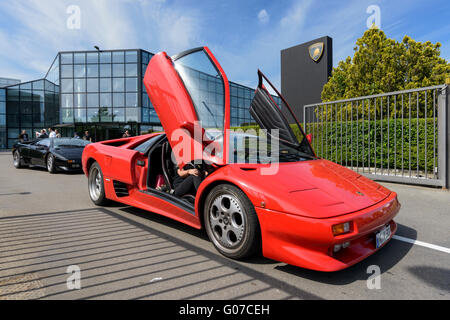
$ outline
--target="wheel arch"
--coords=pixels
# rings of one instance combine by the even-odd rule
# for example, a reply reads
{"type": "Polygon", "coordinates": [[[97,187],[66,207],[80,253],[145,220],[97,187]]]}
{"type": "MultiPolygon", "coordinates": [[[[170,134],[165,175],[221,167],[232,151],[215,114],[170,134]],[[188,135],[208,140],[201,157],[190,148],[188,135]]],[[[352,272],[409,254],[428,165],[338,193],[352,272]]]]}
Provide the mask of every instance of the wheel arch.
{"type": "MultiPolygon", "coordinates": [[[[203,215],[205,202],[208,195],[211,190],[215,187],[221,184],[228,184],[233,186],[241,190],[255,207],[255,203],[251,200],[256,196],[256,193],[249,194],[245,188],[238,183],[230,179],[226,179],[223,177],[214,180],[200,190],[200,197],[198,198],[198,202],[196,202],[196,213],[198,214],[202,228],[205,228],[203,215]]],[[[259,217],[257,221],[259,222],[259,217]]]]}
{"type": "Polygon", "coordinates": [[[86,173],[87,177],[89,175],[90,167],[91,167],[93,163],[97,162],[98,164],[98,162],[95,158],[91,157],[90,156],[86,162],[86,173]]]}
{"type": "Polygon", "coordinates": [[[50,151],[46,153],[44,157],[45,161],[45,165],[47,162],[49,154],[50,155],[52,155],[52,151],[51,153],[50,151]]]}

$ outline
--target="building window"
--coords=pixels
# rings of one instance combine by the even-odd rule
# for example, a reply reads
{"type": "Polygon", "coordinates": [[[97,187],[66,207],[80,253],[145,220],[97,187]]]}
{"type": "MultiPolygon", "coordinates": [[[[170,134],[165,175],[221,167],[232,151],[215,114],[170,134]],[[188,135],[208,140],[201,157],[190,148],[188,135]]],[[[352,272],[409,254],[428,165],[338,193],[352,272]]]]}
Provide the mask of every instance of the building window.
{"type": "Polygon", "coordinates": [[[137,75],[137,64],[126,64],[126,76],[129,77],[136,77],[137,75]]]}
{"type": "Polygon", "coordinates": [[[86,92],[86,80],[84,79],[75,79],[74,82],[74,92],[86,92]]]}
{"type": "Polygon", "coordinates": [[[138,120],[138,109],[136,108],[127,108],[126,111],[126,121],[129,122],[137,122],[138,120]]]}
{"type": "Polygon", "coordinates": [[[113,81],[113,91],[116,92],[124,92],[125,90],[125,79],[123,78],[114,78],[113,81]]]}
{"type": "Polygon", "coordinates": [[[100,67],[100,77],[111,77],[111,64],[101,64],[100,67]]]}
{"type": "Polygon", "coordinates": [[[86,122],[86,109],[74,109],[74,121],[77,122],[86,122]]]}
{"type": "Polygon", "coordinates": [[[125,56],[125,62],[130,63],[136,63],[138,62],[137,51],[126,51],[125,56]]]}
{"type": "Polygon", "coordinates": [[[122,51],[116,51],[118,52],[113,52],[112,59],[114,60],[111,62],[116,63],[123,63],[124,61],[124,52],[122,51]]]}
{"type": "Polygon", "coordinates": [[[60,56],[61,64],[73,64],[73,54],[71,53],[62,53],[60,56]]]}
{"type": "Polygon", "coordinates": [[[84,65],[75,65],[74,68],[74,77],[77,78],[82,78],[86,76],[86,66],[84,65]]]}
{"type": "Polygon", "coordinates": [[[95,79],[87,79],[87,92],[98,92],[99,90],[99,82],[98,78],[93,78],[95,79]]]}
{"type": "Polygon", "coordinates": [[[73,76],[73,65],[62,65],[61,68],[61,77],[64,78],[72,78],[73,76]]]}
{"type": "Polygon", "coordinates": [[[131,91],[135,92],[136,90],[137,92],[137,78],[127,78],[126,81],[126,91],[130,92],[131,91]]]}
{"type": "Polygon", "coordinates": [[[93,63],[97,64],[99,60],[99,57],[97,52],[90,52],[88,53],[87,54],[87,63],[89,64],[93,63]]]}
{"type": "Polygon", "coordinates": [[[100,106],[103,107],[112,107],[112,97],[110,93],[106,93],[108,94],[100,94],[100,106]]]}
{"type": "Polygon", "coordinates": [[[86,62],[86,58],[85,53],[74,53],[74,63],[77,64],[85,64],[86,62]]]}
{"type": "Polygon", "coordinates": [[[64,108],[73,108],[73,95],[71,94],[62,94],[61,97],[61,107],[64,108]]]}
{"type": "Polygon", "coordinates": [[[100,63],[111,63],[111,52],[101,52],[100,55],[100,63]]]}
{"type": "Polygon", "coordinates": [[[98,77],[99,75],[98,69],[99,65],[97,64],[89,64],[91,65],[87,65],[87,77],[94,78],[98,77]]]}
{"type": "Polygon", "coordinates": [[[61,82],[61,92],[64,93],[72,93],[73,91],[73,80],[71,79],[62,79],[61,82]]]}
{"type": "Polygon", "coordinates": [[[113,96],[113,106],[116,107],[124,107],[125,105],[125,98],[123,93],[114,93],[113,96]]]}
{"type": "Polygon", "coordinates": [[[99,94],[96,94],[91,93],[87,94],[87,107],[90,108],[98,108],[99,106],[99,94]]]}
{"type": "Polygon", "coordinates": [[[113,64],[113,77],[123,77],[124,75],[124,64],[113,64]]]}
{"type": "Polygon", "coordinates": [[[137,107],[138,100],[137,95],[137,93],[127,93],[126,96],[126,106],[129,107],[137,107]]]}
{"type": "Polygon", "coordinates": [[[111,92],[111,79],[109,78],[105,78],[107,79],[100,79],[100,91],[103,92],[111,92]]]}
{"type": "Polygon", "coordinates": [[[74,107],[77,108],[85,108],[86,106],[86,94],[74,94],[74,107]]]}

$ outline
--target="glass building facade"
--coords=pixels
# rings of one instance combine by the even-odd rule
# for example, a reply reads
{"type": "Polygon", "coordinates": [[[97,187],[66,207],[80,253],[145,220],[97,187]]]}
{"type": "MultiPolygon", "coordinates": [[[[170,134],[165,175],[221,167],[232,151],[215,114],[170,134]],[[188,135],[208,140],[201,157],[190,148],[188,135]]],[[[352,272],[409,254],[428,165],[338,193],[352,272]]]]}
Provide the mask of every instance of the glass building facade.
{"type": "Polygon", "coordinates": [[[0,78],[0,88],[1,88],[12,85],[18,84],[22,81],[16,79],[4,78],[0,78]]]}
{"type": "Polygon", "coordinates": [[[140,81],[142,77],[139,61],[139,50],[129,50],[125,51],[81,52],[60,53],[60,80],[62,124],[79,123],[126,123],[131,122],[140,123],[142,118],[140,112],[140,101],[139,92],[142,91],[140,81]]]}
{"type": "Polygon", "coordinates": [[[26,130],[30,137],[34,135],[34,132],[55,125],[59,120],[59,97],[58,86],[51,82],[45,79],[42,79],[7,87],[6,92],[6,120],[7,142],[7,147],[10,149],[17,140],[21,130],[26,130]]]}
{"type": "MultiPolygon", "coordinates": [[[[10,148],[17,140],[21,130],[26,130],[30,136],[44,128],[58,127],[63,136],[72,136],[76,132],[81,135],[88,129],[96,141],[121,137],[124,130],[128,129],[133,134],[139,134],[154,130],[160,130],[161,126],[157,115],[147,95],[143,81],[147,65],[154,54],[141,49],[125,50],[66,52],[58,53],[44,79],[19,84],[0,89],[0,148],[10,148]]],[[[248,111],[255,90],[230,81],[231,115],[231,123],[233,127],[252,123],[252,119],[248,111]]],[[[219,101],[223,100],[223,89],[208,75],[198,72],[198,79],[203,94],[212,96],[219,101]]]]}
{"type": "Polygon", "coordinates": [[[0,88],[0,148],[3,149],[7,148],[7,139],[6,120],[6,89],[4,89],[0,88]]]}

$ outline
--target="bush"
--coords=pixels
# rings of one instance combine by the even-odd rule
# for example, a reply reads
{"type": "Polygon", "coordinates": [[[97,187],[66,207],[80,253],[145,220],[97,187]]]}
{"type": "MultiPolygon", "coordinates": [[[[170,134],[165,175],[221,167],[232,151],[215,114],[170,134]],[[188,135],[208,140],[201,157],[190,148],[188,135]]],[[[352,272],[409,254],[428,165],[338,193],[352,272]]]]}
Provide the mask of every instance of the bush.
{"type": "MultiPolygon", "coordinates": [[[[343,122],[318,122],[306,124],[306,132],[313,134],[313,148],[318,156],[343,165],[357,167],[371,167],[395,169],[409,171],[410,166],[412,171],[417,170],[423,171],[427,168],[428,173],[432,173],[437,165],[437,135],[438,131],[437,124],[437,118],[413,119],[388,119],[373,121],[364,120],[343,122]],[[403,125],[403,136],[402,133],[402,123],[403,125]]],[[[252,129],[259,133],[259,126],[255,125],[232,128],[246,131],[252,129]]],[[[296,125],[292,125],[293,132],[300,138],[300,131],[296,125]]]]}
{"type": "Polygon", "coordinates": [[[318,156],[325,158],[334,162],[361,167],[371,167],[397,169],[418,170],[433,172],[433,166],[437,164],[437,123],[433,118],[421,119],[389,119],[374,121],[363,120],[348,122],[319,122],[307,124],[307,132],[313,134],[313,145],[318,156]],[[403,125],[403,136],[402,133],[402,123],[403,125]]]}

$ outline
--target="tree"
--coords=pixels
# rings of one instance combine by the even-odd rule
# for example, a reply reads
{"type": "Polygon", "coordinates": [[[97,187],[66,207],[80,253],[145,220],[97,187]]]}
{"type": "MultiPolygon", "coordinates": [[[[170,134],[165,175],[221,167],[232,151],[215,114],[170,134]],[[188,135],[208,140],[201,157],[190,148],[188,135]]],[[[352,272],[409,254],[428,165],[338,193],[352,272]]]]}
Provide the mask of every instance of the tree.
{"type": "Polygon", "coordinates": [[[429,41],[423,42],[417,42],[406,35],[401,42],[387,38],[384,32],[377,28],[371,28],[365,32],[363,36],[357,40],[353,58],[349,57],[345,60],[340,62],[333,71],[328,83],[323,87],[322,96],[322,101],[331,101],[390,92],[434,85],[443,84],[450,75],[450,64],[440,56],[440,43],[433,44],[429,41]]]}
{"type": "MultiPolygon", "coordinates": [[[[445,83],[450,76],[450,64],[444,59],[440,57],[440,43],[433,44],[429,41],[423,42],[417,42],[406,35],[401,42],[387,38],[383,31],[375,27],[366,31],[362,37],[357,40],[353,58],[349,57],[345,60],[340,62],[334,69],[328,83],[324,86],[321,99],[325,102],[359,97],[408,89],[425,87],[445,83]]],[[[357,119],[380,117],[380,113],[385,113],[384,117],[394,118],[401,116],[402,109],[404,117],[411,112],[412,117],[417,117],[417,109],[421,118],[433,116],[432,102],[430,98],[426,99],[423,93],[413,96],[411,101],[405,101],[402,108],[397,108],[395,102],[386,97],[374,101],[366,100],[354,103],[341,104],[341,108],[325,107],[316,108],[315,113],[319,119],[327,121],[350,117],[357,119]]]]}

